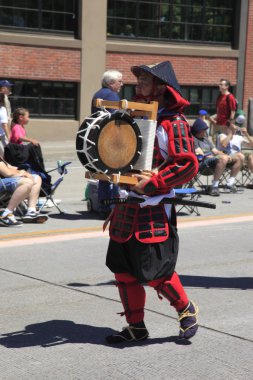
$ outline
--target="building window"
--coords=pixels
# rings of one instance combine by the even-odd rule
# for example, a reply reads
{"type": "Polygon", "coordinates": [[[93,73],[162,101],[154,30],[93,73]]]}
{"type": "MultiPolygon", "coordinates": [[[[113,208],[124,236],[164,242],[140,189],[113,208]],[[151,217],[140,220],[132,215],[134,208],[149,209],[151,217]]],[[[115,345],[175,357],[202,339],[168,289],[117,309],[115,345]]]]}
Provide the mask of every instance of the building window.
{"type": "Polygon", "coordinates": [[[122,88],[121,86],[121,90],[119,95],[121,99],[126,99],[130,101],[132,100],[135,94],[135,89],[136,85],[137,84],[133,85],[124,84],[122,88]]]}
{"type": "Polygon", "coordinates": [[[213,87],[209,86],[181,86],[181,90],[184,97],[186,99],[190,102],[190,106],[185,110],[185,114],[189,117],[197,117],[199,109],[205,109],[211,115],[216,113],[216,101],[219,94],[219,90],[218,86],[213,87]]]}
{"type": "Polygon", "coordinates": [[[10,79],[11,82],[15,84],[13,88],[13,93],[10,97],[11,104],[13,110],[18,107],[24,107],[28,109],[31,117],[38,118],[60,118],[77,119],[77,111],[76,107],[77,101],[77,84],[68,82],[39,81],[31,80],[20,80],[10,79]]]}
{"type": "Polygon", "coordinates": [[[148,0],[108,0],[108,27],[107,31],[108,37],[121,37],[127,39],[145,39],[186,41],[212,43],[217,43],[232,44],[233,36],[233,24],[235,11],[235,0],[162,0],[158,1],[148,0]]]}
{"type": "Polygon", "coordinates": [[[0,0],[0,29],[31,31],[35,32],[60,33],[74,36],[76,33],[76,25],[78,0],[4,0],[0,0]]]}
{"type": "MultiPolygon", "coordinates": [[[[219,94],[219,90],[218,86],[213,87],[209,86],[181,86],[181,91],[184,98],[190,102],[190,106],[185,109],[184,114],[190,117],[194,118],[198,116],[198,111],[201,109],[205,109],[211,115],[216,113],[216,100],[219,94]]],[[[135,85],[124,85],[121,91],[120,97],[123,99],[131,100],[135,93],[135,85]]]]}

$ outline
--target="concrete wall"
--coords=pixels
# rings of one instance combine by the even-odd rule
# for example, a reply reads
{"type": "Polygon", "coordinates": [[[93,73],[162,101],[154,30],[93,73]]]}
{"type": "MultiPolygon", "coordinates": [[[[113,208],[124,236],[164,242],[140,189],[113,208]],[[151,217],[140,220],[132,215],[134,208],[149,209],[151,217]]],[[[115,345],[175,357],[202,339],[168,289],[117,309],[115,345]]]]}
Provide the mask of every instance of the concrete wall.
{"type": "Polygon", "coordinates": [[[82,15],[82,33],[81,37],[82,43],[81,69],[80,100],[81,98],[80,107],[80,122],[87,116],[90,115],[91,101],[93,95],[101,86],[101,79],[102,75],[105,70],[106,40],[107,0],[93,0],[91,1],[85,1],[85,6],[83,6],[82,15]]]}
{"type": "Polygon", "coordinates": [[[27,135],[32,138],[34,138],[40,141],[56,141],[75,140],[77,131],[79,127],[79,121],[71,120],[66,120],[44,119],[30,119],[29,123],[26,127],[27,135]]]}

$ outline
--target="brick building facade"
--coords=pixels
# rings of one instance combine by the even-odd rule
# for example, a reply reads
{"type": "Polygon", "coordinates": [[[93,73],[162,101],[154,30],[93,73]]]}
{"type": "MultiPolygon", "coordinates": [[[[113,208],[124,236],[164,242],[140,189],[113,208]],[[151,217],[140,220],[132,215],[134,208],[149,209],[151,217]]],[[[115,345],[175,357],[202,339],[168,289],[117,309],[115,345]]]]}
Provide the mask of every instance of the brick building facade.
{"type": "Polygon", "coordinates": [[[106,56],[106,68],[115,68],[115,62],[117,62],[116,66],[124,75],[124,83],[135,83],[135,78],[129,69],[131,66],[136,65],[147,64],[159,62],[167,60],[171,61],[181,84],[188,85],[217,85],[220,78],[227,77],[229,72],[229,78],[232,85],[236,85],[237,81],[237,58],[222,58],[198,56],[199,57],[185,56],[169,55],[139,54],[138,55],[131,53],[114,53],[108,52],[106,56]]]}

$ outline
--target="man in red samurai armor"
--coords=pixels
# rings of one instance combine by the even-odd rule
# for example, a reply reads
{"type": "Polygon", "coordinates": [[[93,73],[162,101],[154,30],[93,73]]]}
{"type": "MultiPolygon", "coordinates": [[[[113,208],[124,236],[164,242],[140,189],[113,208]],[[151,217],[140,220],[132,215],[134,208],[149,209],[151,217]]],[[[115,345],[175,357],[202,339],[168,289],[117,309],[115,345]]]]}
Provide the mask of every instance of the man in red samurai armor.
{"type": "Polygon", "coordinates": [[[146,339],[149,334],[144,322],[145,290],[143,284],[153,287],[161,298],[167,299],[177,312],[180,325],[179,337],[186,339],[192,338],[197,330],[197,306],[189,300],[175,270],[178,252],[178,239],[174,206],[161,204],[153,205],[156,196],[173,196],[173,187],[186,183],[198,172],[198,163],[194,153],[193,142],[189,126],[182,112],[189,102],[183,98],[171,62],[166,61],[155,65],[132,66],[131,70],[137,79],[136,96],[135,100],[142,102],[158,101],[159,105],[153,163],[153,169],[150,175],[138,175],[138,182],[131,190],[138,194],[148,195],[153,204],[142,207],[135,203],[118,204],[113,211],[110,222],[110,240],[107,253],[106,264],[115,275],[128,326],[120,332],[116,332],[106,338],[108,343],[113,344],[142,340],[146,339]]]}

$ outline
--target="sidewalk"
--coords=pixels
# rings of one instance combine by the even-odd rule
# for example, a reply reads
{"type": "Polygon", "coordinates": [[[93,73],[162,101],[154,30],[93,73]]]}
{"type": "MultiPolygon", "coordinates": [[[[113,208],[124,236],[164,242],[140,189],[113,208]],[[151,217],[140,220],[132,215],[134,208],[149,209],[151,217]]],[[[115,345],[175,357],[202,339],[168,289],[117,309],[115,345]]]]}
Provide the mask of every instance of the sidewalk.
{"type": "Polygon", "coordinates": [[[61,160],[64,161],[73,161],[77,160],[77,157],[75,143],[75,139],[71,140],[56,142],[49,142],[51,141],[41,143],[41,146],[45,163],[61,160]]]}
{"type": "MultiPolygon", "coordinates": [[[[64,229],[101,228],[103,221],[98,219],[98,214],[94,213],[88,213],[85,200],[83,202],[87,181],[85,178],[85,171],[76,154],[75,145],[73,141],[66,141],[63,143],[44,143],[42,147],[45,159],[45,163],[47,170],[56,166],[57,160],[68,161],[72,161],[68,168],[68,173],[57,190],[54,197],[62,201],[59,205],[62,210],[66,211],[66,214],[59,214],[55,207],[51,208],[45,208],[44,211],[49,214],[49,219],[45,224],[39,225],[28,224],[19,229],[19,233],[26,233],[40,231],[64,229]]],[[[253,213],[253,190],[243,189],[242,193],[233,194],[221,193],[221,197],[213,197],[206,195],[200,196],[199,201],[207,202],[216,204],[216,209],[199,208],[200,216],[185,214],[180,212],[178,216],[178,221],[199,221],[208,218],[214,218],[226,216],[232,216],[240,214],[247,215],[253,213]]],[[[17,233],[17,229],[0,228],[0,235],[10,236],[17,233]]],[[[52,172],[52,180],[54,181],[58,176],[57,172],[52,172]]]]}

